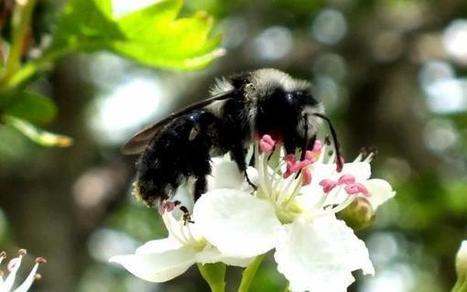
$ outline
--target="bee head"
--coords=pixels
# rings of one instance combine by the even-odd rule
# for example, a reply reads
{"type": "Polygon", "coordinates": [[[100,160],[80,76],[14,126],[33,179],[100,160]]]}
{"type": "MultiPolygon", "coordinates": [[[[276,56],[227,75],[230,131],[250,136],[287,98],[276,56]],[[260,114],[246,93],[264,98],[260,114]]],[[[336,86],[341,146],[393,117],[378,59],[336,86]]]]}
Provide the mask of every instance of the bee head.
{"type": "Polygon", "coordinates": [[[306,81],[292,78],[290,75],[275,69],[261,69],[251,73],[250,82],[245,85],[245,95],[249,98],[256,101],[257,105],[257,125],[260,131],[267,131],[266,127],[277,128],[281,133],[290,132],[294,132],[296,136],[302,139],[309,139],[317,133],[321,120],[314,115],[316,113],[323,113],[324,110],[322,104],[311,94],[311,84],[306,81]]]}

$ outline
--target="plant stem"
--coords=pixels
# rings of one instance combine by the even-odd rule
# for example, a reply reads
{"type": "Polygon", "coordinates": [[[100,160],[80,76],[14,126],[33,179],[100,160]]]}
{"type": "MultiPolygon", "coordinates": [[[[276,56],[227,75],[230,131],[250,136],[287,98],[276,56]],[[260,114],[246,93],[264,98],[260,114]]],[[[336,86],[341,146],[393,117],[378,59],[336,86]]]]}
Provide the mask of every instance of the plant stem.
{"type": "Polygon", "coordinates": [[[250,286],[255,276],[257,271],[263,260],[265,256],[265,254],[256,257],[245,269],[242,274],[242,277],[240,285],[238,291],[241,292],[248,292],[250,288],[250,286]]]}
{"type": "Polygon", "coordinates": [[[21,1],[16,1],[15,7],[13,12],[12,21],[12,41],[10,49],[5,67],[5,71],[2,77],[2,83],[7,80],[19,69],[24,42],[25,37],[28,31],[28,27],[30,23],[31,17],[36,1],[37,0],[23,0],[21,1]]]}
{"type": "Polygon", "coordinates": [[[200,272],[203,277],[209,285],[212,292],[225,292],[225,278],[226,266],[224,263],[206,264],[198,264],[197,265],[200,272]]]}

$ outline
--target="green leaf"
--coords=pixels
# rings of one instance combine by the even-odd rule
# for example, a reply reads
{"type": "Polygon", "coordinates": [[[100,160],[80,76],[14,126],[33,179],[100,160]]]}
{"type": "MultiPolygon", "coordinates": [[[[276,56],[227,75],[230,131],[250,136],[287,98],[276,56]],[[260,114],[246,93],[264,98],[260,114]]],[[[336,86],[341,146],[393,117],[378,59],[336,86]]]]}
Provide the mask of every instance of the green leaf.
{"type": "Polygon", "coordinates": [[[3,115],[2,119],[4,123],[14,128],[30,139],[34,142],[42,146],[49,147],[69,147],[72,143],[72,139],[69,137],[48,132],[38,128],[26,121],[12,116],[3,115]]]}
{"type": "Polygon", "coordinates": [[[111,0],[70,0],[64,8],[57,25],[57,29],[55,33],[52,50],[60,51],[78,48],[82,50],[89,50],[88,46],[94,46],[98,49],[107,49],[111,41],[117,39],[125,38],[111,18],[111,0]]]}
{"type": "Polygon", "coordinates": [[[38,124],[44,124],[50,122],[56,116],[57,110],[56,106],[53,101],[49,98],[35,93],[29,92],[20,92],[19,96],[15,96],[11,103],[3,110],[7,114],[13,116],[38,124]]]}
{"type": "Polygon", "coordinates": [[[61,55],[56,52],[65,52],[78,51],[91,52],[101,50],[107,50],[145,65],[158,68],[191,69],[201,68],[222,54],[222,50],[217,48],[220,42],[220,36],[210,36],[213,25],[213,19],[206,14],[201,12],[187,18],[176,18],[182,7],[182,0],[163,0],[120,17],[112,16],[109,0],[70,0],[66,6],[58,23],[55,39],[49,55],[61,55]]]}

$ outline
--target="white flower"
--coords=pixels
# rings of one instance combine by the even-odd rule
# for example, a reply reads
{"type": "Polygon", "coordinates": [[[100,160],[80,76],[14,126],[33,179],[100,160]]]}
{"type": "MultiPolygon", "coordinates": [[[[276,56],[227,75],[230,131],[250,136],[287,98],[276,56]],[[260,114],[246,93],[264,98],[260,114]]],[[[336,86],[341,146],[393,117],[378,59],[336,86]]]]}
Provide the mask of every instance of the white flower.
{"type": "MultiPolygon", "coordinates": [[[[232,188],[216,189],[202,195],[194,207],[194,219],[205,238],[227,256],[238,257],[254,257],[275,248],[275,257],[279,272],[283,273],[290,283],[290,289],[294,291],[344,291],[355,280],[350,272],[361,269],[365,274],[373,274],[374,270],[365,245],[343,221],[336,219],[335,213],[344,209],[358,196],[366,196],[375,209],[394,194],[389,184],[382,180],[369,180],[370,173],[369,160],[362,160],[361,156],[354,163],[345,163],[342,172],[337,172],[333,162],[335,158],[325,156],[326,150],[317,145],[314,150],[307,152],[304,160],[298,162],[295,157],[289,155],[280,163],[274,163],[274,155],[283,155],[280,148],[270,154],[271,146],[270,137],[264,142],[264,136],[260,143],[262,153],[258,155],[256,162],[258,189],[254,196],[247,192],[232,188]]],[[[250,169],[248,173],[254,176],[254,171],[250,169]]]]}
{"type": "MultiPolygon", "coordinates": [[[[26,250],[22,249],[18,252],[18,256],[10,260],[7,266],[9,272],[8,276],[4,279],[3,276],[3,272],[1,272],[0,283],[0,292],[11,292],[9,291],[18,292],[25,292],[29,290],[34,281],[36,277],[38,277],[37,271],[40,263],[46,263],[45,259],[40,257],[36,259],[35,264],[33,268],[27,277],[16,289],[12,290],[14,285],[17,272],[19,270],[22,260],[23,256],[26,254],[26,250]]],[[[6,257],[6,255],[3,251],[0,255],[0,264],[6,257]]]]}
{"type": "MultiPolygon", "coordinates": [[[[189,191],[184,187],[180,187],[175,198],[183,203],[178,205],[170,204],[170,203],[163,205],[162,215],[163,221],[169,233],[167,238],[149,241],[138,248],[134,254],[122,255],[118,255],[113,257],[108,261],[120,264],[131,273],[138,277],[151,282],[164,282],[172,279],[182,274],[191,266],[196,263],[206,264],[210,263],[223,262],[229,265],[245,267],[251,260],[245,257],[239,258],[225,256],[219,252],[219,250],[208,242],[199,231],[197,224],[184,217],[185,213],[181,211],[179,206],[183,206],[189,209],[192,204],[192,197],[189,191]]],[[[240,183],[243,177],[237,177],[238,181],[233,180],[223,180],[223,176],[216,176],[220,178],[218,181],[215,176],[208,179],[208,184],[212,187],[234,186],[230,183],[240,183]]],[[[213,162],[214,170],[213,175],[216,171],[221,170],[227,173],[231,170],[229,163],[222,159],[215,159],[213,162]]]]}
{"type": "Polygon", "coordinates": [[[467,274],[467,240],[463,240],[459,249],[456,255],[456,269],[458,276],[458,277],[463,276],[463,278],[467,278],[466,276],[467,274]]]}

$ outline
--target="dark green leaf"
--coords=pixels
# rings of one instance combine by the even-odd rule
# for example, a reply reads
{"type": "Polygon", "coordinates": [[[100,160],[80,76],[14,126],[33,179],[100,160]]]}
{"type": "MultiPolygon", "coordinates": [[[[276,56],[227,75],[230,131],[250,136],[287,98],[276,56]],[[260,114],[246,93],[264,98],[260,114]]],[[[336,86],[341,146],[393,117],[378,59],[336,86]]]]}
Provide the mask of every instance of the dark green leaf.
{"type": "Polygon", "coordinates": [[[14,96],[11,103],[5,108],[4,107],[4,112],[12,116],[15,116],[28,121],[38,124],[43,124],[51,121],[55,116],[57,112],[57,108],[51,99],[45,96],[30,92],[21,92],[18,96],[14,96]]]}

